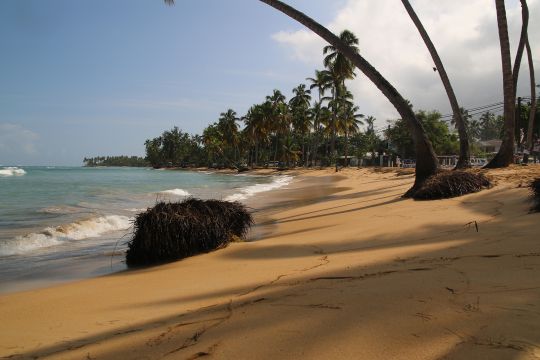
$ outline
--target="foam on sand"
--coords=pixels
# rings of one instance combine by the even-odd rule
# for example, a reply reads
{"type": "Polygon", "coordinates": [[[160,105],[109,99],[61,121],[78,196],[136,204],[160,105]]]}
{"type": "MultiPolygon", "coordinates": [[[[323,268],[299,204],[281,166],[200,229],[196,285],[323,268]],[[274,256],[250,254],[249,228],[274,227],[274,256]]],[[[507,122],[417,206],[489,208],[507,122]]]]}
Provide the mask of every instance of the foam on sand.
{"type": "Polygon", "coordinates": [[[36,233],[32,233],[22,236],[18,236],[12,239],[0,243],[0,256],[15,255],[42,248],[58,245],[71,240],[81,240],[89,238],[98,237],[106,233],[119,230],[128,230],[132,225],[132,218],[124,216],[114,215],[108,215],[74,222],[56,227],[48,227],[41,231],[36,233]]]}
{"type": "Polygon", "coordinates": [[[26,171],[23,169],[16,167],[5,167],[2,169],[0,169],[0,177],[17,176],[21,176],[26,174],[26,171]]]}
{"type": "Polygon", "coordinates": [[[269,191],[280,188],[287,185],[292,181],[293,177],[288,175],[282,175],[278,176],[272,176],[272,182],[264,184],[256,184],[241,188],[239,192],[226,197],[224,200],[227,201],[241,201],[253,196],[258,193],[269,191]]]}

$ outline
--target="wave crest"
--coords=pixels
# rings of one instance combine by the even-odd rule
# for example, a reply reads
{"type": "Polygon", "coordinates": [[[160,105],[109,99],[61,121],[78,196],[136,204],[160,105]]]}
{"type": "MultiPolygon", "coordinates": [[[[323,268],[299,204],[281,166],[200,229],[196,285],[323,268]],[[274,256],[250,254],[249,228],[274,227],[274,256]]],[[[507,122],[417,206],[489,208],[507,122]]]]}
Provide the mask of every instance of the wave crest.
{"type": "Polygon", "coordinates": [[[72,223],[55,227],[48,227],[37,233],[31,233],[23,236],[19,236],[0,244],[0,256],[14,255],[24,253],[33,250],[58,245],[71,240],[79,240],[96,237],[109,232],[120,230],[128,230],[132,225],[132,218],[118,215],[110,215],[106,216],[77,221],[72,223]]]}
{"type": "Polygon", "coordinates": [[[176,188],[175,189],[165,190],[166,191],[161,191],[160,194],[165,194],[177,196],[187,196],[185,197],[192,195],[187,191],[182,189],[176,188]]]}
{"type": "Polygon", "coordinates": [[[0,169],[0,177],[17,176],[21,176],[26,174],[26,171],[23,169],[16,167],[5,167],[2,169],[0,169]]]}
{"type": "Polygon", "coordinates": [[[293,177],[286,175],[280,176],[273,176],[273,180],[271,183],[263,184],[257,184],[251,185],[241,189],[240,192],[228,196],[223,200],[228,201],[239,201],[244,200],[258,193],[274,190],[282,187],[288,185],[292,181],[293,177]]]}

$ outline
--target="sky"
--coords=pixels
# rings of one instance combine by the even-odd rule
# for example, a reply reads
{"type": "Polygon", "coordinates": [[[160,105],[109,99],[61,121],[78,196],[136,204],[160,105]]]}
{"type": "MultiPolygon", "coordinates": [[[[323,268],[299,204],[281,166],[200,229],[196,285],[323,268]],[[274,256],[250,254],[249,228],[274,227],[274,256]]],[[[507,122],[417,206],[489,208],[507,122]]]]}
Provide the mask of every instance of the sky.
{"type": "MultiPolygon", "coordinates": [[[[243,116],[252,104],[261,102],[277,88],[290,98],[292,88],[312,77],[315,69],[322,69],[322,49],[324,42],[285,15],[256,0],[178,0],[173,7],[165,6],[162,0],[1,0],[0,8],[0,165],[81,165],[84,157],[103,155],[144,155],[144,141],[176,126],[189,133],[200,133],[230,107],[243,116]]],[[[304,12],[337,33],[347,28],[357,34],[361,54],[385,76],[416,109],[437,110],[444,114],[451,112],[447,98],[428,52],[399,0],[287,0],[289,4],[304,12]]],[[[461,106],[470,108],[502,101],[502,78],[494,2],[490,0],[416,0],[411,2],[434,42],[444,63],[461,106]]],[[[357,77],[348,83],[362,114],[376,116],[378,128],[386,127],[387,120],[399,117],[385,98],[359,71],[357,77]]],[[[540,69],[540,0],[529,0],[530,18],[529,34],[536,69],[540,69]]],[[[509,0],[507,6],[512,52],[516,50],[521,22],[521,9],[517,0],[509,0]]],[[[529,96],[528,67],[524,57],[517,95],[529,96]]]]}

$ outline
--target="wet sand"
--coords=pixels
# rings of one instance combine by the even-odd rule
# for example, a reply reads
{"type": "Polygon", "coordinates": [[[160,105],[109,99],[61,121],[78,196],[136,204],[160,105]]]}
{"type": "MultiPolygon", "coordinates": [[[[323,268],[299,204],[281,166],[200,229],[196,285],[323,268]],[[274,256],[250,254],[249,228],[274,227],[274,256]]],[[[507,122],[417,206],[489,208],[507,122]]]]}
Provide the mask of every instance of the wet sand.
{"type": "Polygon", "coordinates": [[[434,201],[415,201],[399,197],[412,185],[412,175],[351,169],[336,174],[329,170],[303,172],[289,188],[264,195],[253,207],[258,223],[246,243],[234,243],[225,249],[162,266],[112,275],[48,288],[0,296],[0,356],[12,358],[83,359],[194,359],[202,357],[221,359],[324,359],[347,358],[378,359],[385,358],[408,359],[532,359],[540,357],[540,271],[539,214],[529,214],[528,190],[524,187],[531,178],[540,176],[539,166],[489,171],[497,185],[491,189],[458,198],[434,201]]]}

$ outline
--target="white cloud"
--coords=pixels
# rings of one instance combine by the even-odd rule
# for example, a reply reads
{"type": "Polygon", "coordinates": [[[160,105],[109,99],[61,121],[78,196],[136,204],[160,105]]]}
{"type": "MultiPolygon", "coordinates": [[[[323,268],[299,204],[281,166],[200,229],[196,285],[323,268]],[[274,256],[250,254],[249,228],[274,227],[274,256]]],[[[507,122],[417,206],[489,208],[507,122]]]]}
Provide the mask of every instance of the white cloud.
{"type": "MultiPolygon", "coordinates": [[[[438,109],[445,114],[451,111],[438,73],[432,70],[433,62],[417,31],[399,0],[381,0],[377,1],[349,0],[327,26],[336,33],[348,28],[359,37],[361,54],[391,82],[405,98],[410,99],[416,109],[438,109]]],[[[482,0],[469,0],[465,2],[456,2],[452,0],[417,0],[411,2],[427,30],[439,52],[461,105],[465,107],[494,103],[502,100],[502,90],[501,65],[495,9],[492,1],[482,0]]],[[[317,68],[322,68],[322,53],[323,41],[308,30],[281,31],[273,35],[273,39],[288,49],[293,59],[317,68]]],[[[364,114],[374,114],[379,120],[379,126],[385,126],[384,120],[397,117],[397,113],[376,87],[362,74],[349,84],[364,114]]],[[[530,17],[529,35],[537,69],[539,60],[537,56],[540,45],[540,0],[529,0],[530,17]]],[[[521,9],[518,2],[511,1],[506,6],[513,52],[517,46],[521,24],[521,9]]],[[[528,67],[524,56],[517,95],[529,95],[528,67]]]]}
{"type": "Polygon", "coordinates": [[[21,154],[28,155],[33,155],[37,153],[36,148],[36,142],[39,138],[39,135],[19,125],[8,123],[0,123],[0,153],[2,156],[4,162],[10,160],[10,157],[17,156],[21,154]]]}

